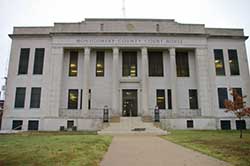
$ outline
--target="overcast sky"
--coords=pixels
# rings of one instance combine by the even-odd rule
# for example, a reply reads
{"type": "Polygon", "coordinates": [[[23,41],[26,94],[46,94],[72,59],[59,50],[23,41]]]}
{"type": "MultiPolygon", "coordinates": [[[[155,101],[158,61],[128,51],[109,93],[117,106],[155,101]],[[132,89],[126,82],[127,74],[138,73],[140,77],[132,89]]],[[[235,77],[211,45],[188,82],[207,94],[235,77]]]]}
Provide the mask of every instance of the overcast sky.
{"type": "MultiPolygon", "coordinates": [[[[10,53],[11,40],[8,36],[8,34],[12,33],[13,26],[52,26],[54,22],[79,22],[87,18],[123,18],[122,9],[122,0],[0,0],[0,22],[1,20],[0,29],[0,59],[1,63],[0,68],[0,87],[3,83],[3,77],[7,75],[8,61],[10,53]]],[[[244,28],[245,35],[250,35],[250,0],[125,0],[126,14],[126,18],[151,18],[174,19],[178,22],[183,23],[194,23],[203,24],[207,27],[236,28],[244,28]]],[[[247,41],[247,50],[250,54],[250,41],[247,41]]]]}

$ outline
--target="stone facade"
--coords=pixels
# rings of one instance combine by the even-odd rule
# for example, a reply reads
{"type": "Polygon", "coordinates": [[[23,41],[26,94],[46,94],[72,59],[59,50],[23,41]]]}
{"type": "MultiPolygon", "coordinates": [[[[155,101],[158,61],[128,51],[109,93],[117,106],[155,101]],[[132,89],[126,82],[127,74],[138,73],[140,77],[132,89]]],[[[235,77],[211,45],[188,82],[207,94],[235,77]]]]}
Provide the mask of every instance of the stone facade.
{"type": "MultiPolygon", "coordinates": [[[[229,29],[207,28],[202,24],[180,24],[173,20],[157,19],[88,19],[78,23],[56,23],[51,27],[14,27],[13,34],[9,35],[12,41],[8,75],[5,107],[3,116],[2,129],[7,130],[11,129],[13,120],[22,120],[22,130],[28,130],[28,124],[31,119],[39,122],[38,130],[59,130],[60,126],[67,126],[67,121],[73,121],[78,130],[97,130],[101,128],[102,124],[103,109],[106,104],[110,111],[110,117],[122,116],[123,106],[123,98],[122,93],[124,89],[137,89],[137,115],[143,117],[153,117],[156,103],[156,89],[165,89],[166,109],[160,109],[161,124],[163,128],[187,129],[187,120],[193,120],[193,129],[221,129],[221,120],[230,120],[231,129],[236,129],[235,118],[231,113],[224,113],[224,109],[219,108],[217,88],[224,87],[228,89],[234,87],[242,88],[243,95],[247,95],[246,103],[250,106],[250,81],[245,42],[247,38],[244,34],[242,29],[229,29]],[[122,77],[122,52],[132,50],[137,53],[137,77],[122,77]],[[148,71],[149,64],[148,57],[148,51],[162,51],[163,59],[163,77],[150,77],[148,71]],[[176,68],[176,55],[177,51],[184,51],[188,53],[189,77],[177,77],[176,68]],[[36,48],[45,48],[43,71],[42,75],[34,75],[32,72],[36,48]],[[27,74],[18,75],[20,48],[30,48],[30,53],[27,74]],[[223,49],[225,76],[216,76],[214,54],[214,49],[223,49]],[[228,48],[237,50],[240,75],[231,76],[228,55],[228,48]],[[105,51],[105,64],[104,77],[96,77],[96,55],[99,50],[105,51]],[[69,56],[71,50],[76,50],[78,55],[77,77],[69,77],[69,56]],[[41,93],[40,108],[30,108],[31,87],[41,87],[41,93]],[[25,87],[26,91],[24,108],[14,108],[16,87],[25,87]],[[69,89],[79,89],[78,108],[73,110],[67,108],[69,89]],[[196,89],[198,93],[198,109],[189,109],[189,89],[196,89]],[[167,89],[171,89],[171,98],[172,108],[168,109],[167,89]],[[91,108],[87,108],[90,97],[91,108]],[[91,88],[91,96],[88,92],[91,88]]],[[[250,129],[250,120],[246,118],[246,126],[250,129]]]]}

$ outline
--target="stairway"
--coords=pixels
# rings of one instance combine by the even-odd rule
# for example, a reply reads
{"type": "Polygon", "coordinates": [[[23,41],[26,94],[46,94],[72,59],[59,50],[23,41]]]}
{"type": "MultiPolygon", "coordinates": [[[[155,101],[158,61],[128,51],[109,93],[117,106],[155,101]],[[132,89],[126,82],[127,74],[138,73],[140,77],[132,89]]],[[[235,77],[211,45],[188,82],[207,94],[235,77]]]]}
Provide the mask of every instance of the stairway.
{"type": "Polygon", "coordinates": [[[145,135],[166,135],[167,133],[168,132],[154,126],[154,123],[150,122],[143,122],[141,118],[142,117],[120,117],[120,122],[113,122],[109,123],[109,125],[104,127],[102,130],[98,131],[98,134],[103,135],[145,135]]]}

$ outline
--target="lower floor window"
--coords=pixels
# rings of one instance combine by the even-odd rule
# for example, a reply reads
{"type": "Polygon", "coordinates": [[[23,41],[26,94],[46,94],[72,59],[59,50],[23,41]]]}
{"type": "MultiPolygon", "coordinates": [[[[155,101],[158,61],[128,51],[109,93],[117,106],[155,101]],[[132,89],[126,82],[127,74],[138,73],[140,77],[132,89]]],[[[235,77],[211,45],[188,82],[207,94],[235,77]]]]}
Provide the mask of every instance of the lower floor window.
{"type": "Polygon", "coordinates": [[[22,130],[23,121],[21,120],[13,120],[12,125],[12,130],[22,130]]]}
{"type": "Polygon", "coordinates": [[[37,120],[29,120],[28,123],[28,130],[38,130],[39,126],[39,121],[37,120]]]}
{"type": "Polygon", "coordinates": [[[246,130],[246,124],[245,120],[236,120],[236,129],[239,130],[241,129],[246,130]]]}
{"type": "Polygon", "coordinates": [[[68,120],[67,123],[67,127],[68,129],[72,129],[74,125],[74,121],[72,120],[68,120]]]}
{"type": "Polygon", "coordinates": [[[231,130],[231,124],[230,120],[222,120],[220,121],[221,125],[221,129],[224,130],[231,130]]]}
{"type": "Polygon", "coordinates": [[[193,120],[187,120],[187,128],[193,128],[194,124],[193,126],[193,120]]]}

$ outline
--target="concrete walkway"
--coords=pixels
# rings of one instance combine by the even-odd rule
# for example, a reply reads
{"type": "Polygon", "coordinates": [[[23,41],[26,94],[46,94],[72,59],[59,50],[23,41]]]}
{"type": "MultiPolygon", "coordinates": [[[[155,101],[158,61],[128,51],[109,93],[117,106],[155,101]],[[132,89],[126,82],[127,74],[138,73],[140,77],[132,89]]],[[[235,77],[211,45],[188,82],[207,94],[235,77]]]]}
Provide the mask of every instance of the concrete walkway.
{"type": "Polygon", "coordinates": [[[156,136],[115,136],[110,146],[108,151],[105,155],[103,160],[100,165],[103,166],[202,166],[228,166],[229,164],[225,162],[216,159],[202,154],[175,144],[156,136]]]}

